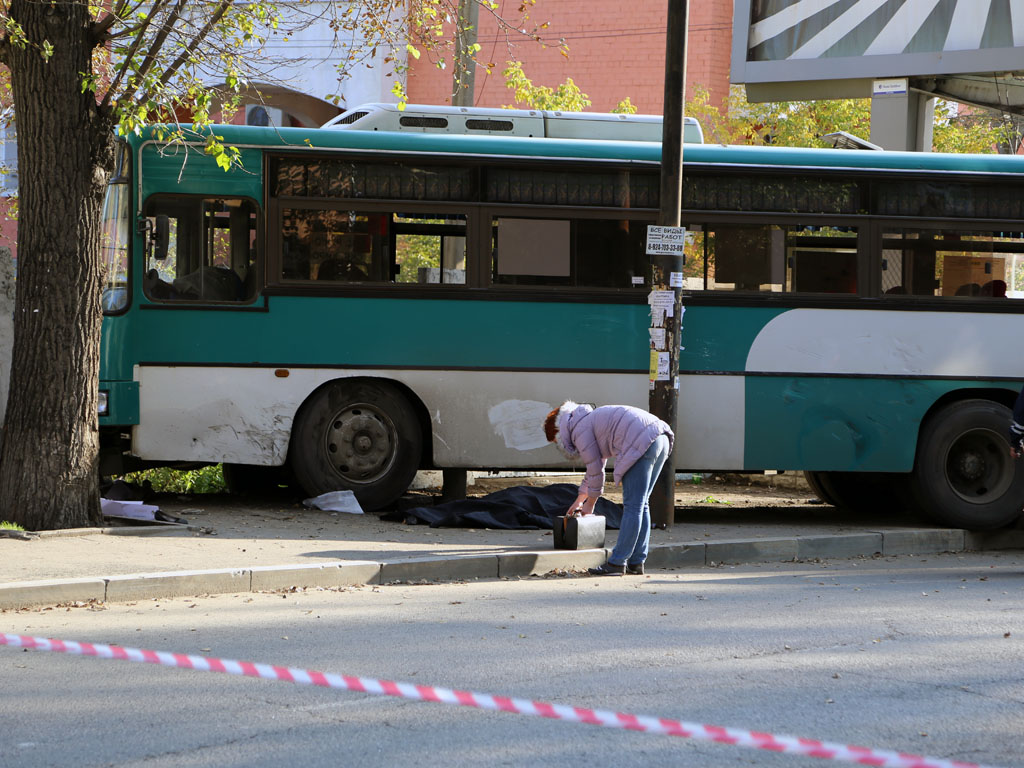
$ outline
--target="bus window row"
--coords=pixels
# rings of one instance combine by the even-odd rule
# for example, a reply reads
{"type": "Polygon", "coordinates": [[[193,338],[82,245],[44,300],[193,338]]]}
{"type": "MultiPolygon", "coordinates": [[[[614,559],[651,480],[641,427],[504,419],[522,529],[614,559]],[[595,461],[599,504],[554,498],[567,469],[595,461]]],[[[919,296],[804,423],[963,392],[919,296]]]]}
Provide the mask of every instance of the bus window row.
{"type": "Polygon", "coordinates": [[[1024,233],[1015,232],[912,228],[884,228],[874,256],[867,259],[876,273],[869,282],[858,269],[860,247],[857,227],[835,227],[815,225],[688,225],[684,282],[688,290],[773,293],[812,293],[866,295],[877,293],[883,297],[913,296],[937,298],[1024,298],[1024,233]]]}
{"type": "Polygon", "coordinates": [[[644,246],[646,222],[626,219],[580,218],[545,218],[492,215],[479,240],[488,244],[489,262],[476,267],[467,254],[469,230],[478,223],[466,213],[421,213],[323,208],[281,207],[279,236],[270,238],[280,256],[280,268],[273,267],[269,281],[293,285],[313,283],[384,283],[455,286],[481,283],[466,278],[475,269],[487,274],[490,284],[513,286],[547,286],[576,288],[641,289],[647,284],[648,261],[644,246]]]}
{"type": "MultiPolygon", "coordinates": [[[[143,287],[150,301],[247,302],[260,290],[258,252],[266,251],[266,283],[299,290],[308,285],[384,284],[457,287],[482,286],[583,289],[641,292],[649,288],[649,260],[645,247],[647,220],[599,213],[550,216],[490,212],[485,210],[410,212],[368,207],[353,210],[335,205],[274,206],[267,249],[258,247],[258,206],[246,199],[154,197],[148,202],[143,287]]],[[[858,226],[810,224],[688,224],[684,285],[687,290],[742,293],[879,295],[953,298],[1013,298],[1024,295],[1024,232],[884,227],[873,243],[873,254],[865,259],[865,239],[858,226]],[[872,264],[875,275],[864,275],[864,263],[872,264]]]]}

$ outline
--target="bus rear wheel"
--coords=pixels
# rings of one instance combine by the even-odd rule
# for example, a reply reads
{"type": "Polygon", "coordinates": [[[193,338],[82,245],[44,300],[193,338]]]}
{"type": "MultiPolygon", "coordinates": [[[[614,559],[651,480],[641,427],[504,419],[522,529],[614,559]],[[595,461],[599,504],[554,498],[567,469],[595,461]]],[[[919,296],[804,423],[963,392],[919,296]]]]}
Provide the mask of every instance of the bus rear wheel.
{"type": "Polygon", "coordinates": [[[363,509],[372,510],[387,506],[408,489],[419,466],[422,449],[422,432],[416,413],[406,397],[395,387],[385,382],[358,380],[330,382],[315,392],[299,411],[291,439],[290,462],[294,475],[304,490],[312,496],[336,490],[352,490],[363,509]]]}
{"type": "Polygon", "coordinates": [[[832,506],[841,506],[838,501],[833,495],[824,482],[826,473],[817,471],[805,471],[804,476],[810,488],[821,501],[832,506]]]}
{"type": "Polygon", "coordinates": [[[926,514],[936,522],[965,529],[984,530],[1006,526],[1020,516],[1024,505],[1024,471],[1020,471],[1010,453],[1006,433],[1011,414],[1005,406],[988,400],[970,399],[948,405],[927,419],[921,430],[912,481],[913,492],[926,514]]]}

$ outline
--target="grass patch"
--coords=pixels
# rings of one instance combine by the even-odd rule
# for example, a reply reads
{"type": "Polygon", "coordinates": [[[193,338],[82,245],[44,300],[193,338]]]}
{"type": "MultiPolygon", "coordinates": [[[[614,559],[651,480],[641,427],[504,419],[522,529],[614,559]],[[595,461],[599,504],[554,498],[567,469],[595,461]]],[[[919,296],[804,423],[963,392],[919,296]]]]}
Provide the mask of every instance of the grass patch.
{"type": "Polygon", "coordinates": [[[130,473],[117,478],[131,484],[142,486],[148,483],[154,492],[161,493],[192,494],[202,494],[225,493],[227,489],[223,476],[222,465],[218,464],[191,470],[179,470],[163,467],[130,473]]]}
{"type": "Polygon", "coordinates": [[[22,526],[18,524],[5,521],[0,521],[0,529],[8,530],[21,531],[26,531],[22,526]]]}

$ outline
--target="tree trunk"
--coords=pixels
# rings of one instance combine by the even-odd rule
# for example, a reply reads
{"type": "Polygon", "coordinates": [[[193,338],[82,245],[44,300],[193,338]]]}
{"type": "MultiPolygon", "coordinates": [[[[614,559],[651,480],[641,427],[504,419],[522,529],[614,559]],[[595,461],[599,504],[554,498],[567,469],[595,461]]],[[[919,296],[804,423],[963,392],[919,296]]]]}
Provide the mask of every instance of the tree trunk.
{"type": "Polygon", "coordinates": [[[40,3],[34,0],[11,0],[8,15],[20,23],[29,43],[22,49],[10,46],[4,55],[10,67],[18,135],[19,191],[20,202],[14,340],[10,388],[0,460],[0,517],[34,530],[89,526],[101,523],[98,487],[98,391],[101,281],[100,244],[102,198],[112,159],[111,125],[100,116],[93,93],[81,89],[83,74],[91,72],[93,47],[87,5],[79,0],[40,3]],[[54,47],[49,61],[42,54],[44,40],[54,47]]]}

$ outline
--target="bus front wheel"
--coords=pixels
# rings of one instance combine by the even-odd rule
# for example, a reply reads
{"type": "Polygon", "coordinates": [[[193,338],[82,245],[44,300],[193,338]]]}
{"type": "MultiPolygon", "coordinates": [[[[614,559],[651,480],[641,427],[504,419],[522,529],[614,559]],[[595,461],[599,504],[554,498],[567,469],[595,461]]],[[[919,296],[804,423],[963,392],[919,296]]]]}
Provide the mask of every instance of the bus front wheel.
{"type": "Polygon", "coordinates": [[[372,510],[386,506],[400,496],[410,485],[419,466],[422,448],[421,426],[409,400],[395,387],[385,382],[358,380],[330,382],[315,392],[299,411],[292,434],[290,460],[294,475],[304,490],[312,496],[336,490],[352,490],[363,509],[372,510]]]}
{"type": "Polygon", "coordinates": [[[1017,462],[1011,457],[1006,435],[1011,413],[1005,406],[988,400],[972,399],[948,405],[926,420],[920,434],[912,482],[913,493],[926,514],[936,522],[966,529],[985,530],[1006,526],[1019,517],[1024,506],[1024,470],[1018,471],[1017,462]]]}

